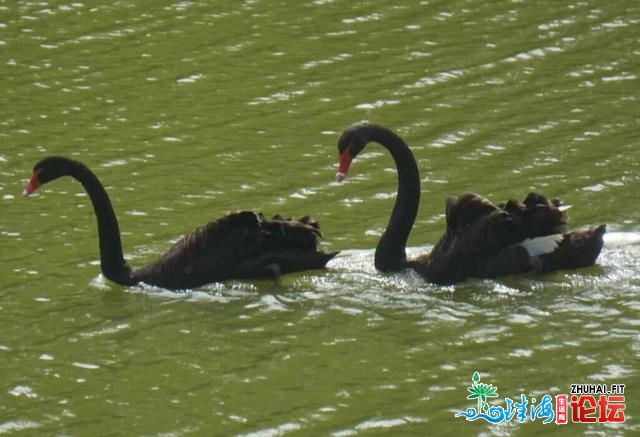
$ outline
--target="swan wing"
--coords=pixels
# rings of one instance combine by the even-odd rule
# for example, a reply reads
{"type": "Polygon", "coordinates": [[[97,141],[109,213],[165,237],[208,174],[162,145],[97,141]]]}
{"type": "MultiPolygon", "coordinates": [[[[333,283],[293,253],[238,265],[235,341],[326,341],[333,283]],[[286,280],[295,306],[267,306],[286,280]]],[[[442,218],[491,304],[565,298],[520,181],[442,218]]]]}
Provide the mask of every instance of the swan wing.
{"type": "Polygon", "coordinates": [[[317,251],[317,241],[320,234],[319,225],[309,217],[298,220],[290,220],[277,216],[272,219],[266,219],[262,214],[249,211],[240,211],[227,214],[202,226],[185,235],[169,249],[167,253],[146,269],[145,275],[153,278],[153,284],[169,288],[192,288],[208,283],[230,279],[273,277],[277,278],[280,274],[309,269],[322,267],[336,254],[317,251]]]}
{"type": "Polygon", "coordinates": [[[422,259],[424,274],[435,282],[457,282],[472,277],[492,277],[525,272],[535,268],[534,258],[539,256],[546,260],[542,270],[549,271],[558,266],[576,264],[568,258],[575,257],[579,244],[590,246],[590,254],[599,253],[597,234],[590,239],[591,234],[576,233],[574,238],[565,238],[567,223],[566,208],[558,200],[550,200],[536,193],[530,193],[523,202],[512,200],[497,206],[478,194],[469,193],[458,197],[448,197],[446,205],[447,230],[426,258],[422,259]]]}
{"type": "Polygon", "coordinates": [[[455,259],[462,258],[467,259],[496,253],[501,249],[517,242],[522,239],[517,233],[516,225],[509,214],[482,196],[474,193],[469,193],[458,197],[449,197],[446,202],[446,230],[444,234],[432,250],[431,257],[441,257],[449,259],[455,259]]]}

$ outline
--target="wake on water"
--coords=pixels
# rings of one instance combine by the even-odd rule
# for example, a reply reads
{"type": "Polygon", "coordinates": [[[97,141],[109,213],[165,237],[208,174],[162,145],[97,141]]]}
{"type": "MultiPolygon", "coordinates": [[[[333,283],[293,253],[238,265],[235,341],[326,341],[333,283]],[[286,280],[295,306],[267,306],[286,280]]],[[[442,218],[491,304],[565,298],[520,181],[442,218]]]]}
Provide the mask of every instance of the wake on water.
{"type": "MultiPolygon", "coordinates": [[[[412,271],[393,274],[380,274],[373,266],[375,249],[345,250],[328,263],[327,269],[284,276],[279,285],[270,280],[248,281],[230,281],[208,285],[195,290],[177,292],[144,285],[126,288],[128,292],[141,293],[167,300],[167,303],[182,301],[212,302],[225,303],[247,299],[274,310],[283,310],[283,301],[306,299],[325,299],[334,296],[350,299],[359,299],[383,302],[393,297],[430,299],[448,295],[465,294],[500,296],[521,295],[528,292],[540,292],[547,288],[564,288],[576,290],[596,286],[619,288],[640,287],[640,232],[610,232],[604,235],[604,246],[595,266],[583,269],[557,272],[541,276],[525,275],[488,280],[470,280],[454,286],[438,286],[427,283],[412,271]]],[[[103,290],[110,290],[116,287],[99,274],[91,283],[91,287],[103,290]]],[[[408,258],[428,252],[432,246],[407,247],[408,258]]]]}

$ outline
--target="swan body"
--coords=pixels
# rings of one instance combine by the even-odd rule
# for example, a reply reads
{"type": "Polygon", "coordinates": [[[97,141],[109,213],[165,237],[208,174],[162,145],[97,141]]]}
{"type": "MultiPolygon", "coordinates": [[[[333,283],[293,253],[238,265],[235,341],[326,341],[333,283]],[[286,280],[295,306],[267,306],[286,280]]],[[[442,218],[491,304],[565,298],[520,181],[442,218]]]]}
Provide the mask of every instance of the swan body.
{"type": "Polygon", "coordinates": [[[417,215],[420,197],[420,176],[415,159],[407,144],[397,134],[382,126],[369,123],[359,123],[345,129],[338,142],[339,157],[338,182],[345,179],[353,160],[369,142],[376,142],[389,150],[397,168],[398,188],[395,204],[388,224],[376,248],[375,267],[382,272],[392,272],[412,268],[426,280],[438,284],[453,284],[471,278],[489,278],[529,272],[542,273],[563,269],[573,269],[593,265],[601,250],[606,226],[602,225],[581,231],[567,232],[567,206],[556,199],[550,200],[535,192],[530,192],[523,202],[513,200],[497,205],[474,192],[446,198],[446,231],[429,253],[407,261],[405,250],[408,237],[417,215]]]}
{"type": "Polygon", "coordinates": [[[33,174],[23,194],[29,195],[41,185],[63,176],[70,176],[82,184],[90,198],[97,218],[102,273],[108,279],[123,286],[144,283],[170,289],[187,289],[229,279],[260,278],[279,278],[280,274],[322,268],[337,252],[326,253],[317,250],[317,239],[321,235],[317,222],[308,216],[296,221],[276,216],[269,220],[261,214],[249,211],[240,211],[226,214],[186,234],[163,255],[153,263],[138,269],[132,269],[123,257],[118,221],[107,193],[95,174],[81,162],[64,157],[53,156],[43,159],[34,166],[33,174]]]}

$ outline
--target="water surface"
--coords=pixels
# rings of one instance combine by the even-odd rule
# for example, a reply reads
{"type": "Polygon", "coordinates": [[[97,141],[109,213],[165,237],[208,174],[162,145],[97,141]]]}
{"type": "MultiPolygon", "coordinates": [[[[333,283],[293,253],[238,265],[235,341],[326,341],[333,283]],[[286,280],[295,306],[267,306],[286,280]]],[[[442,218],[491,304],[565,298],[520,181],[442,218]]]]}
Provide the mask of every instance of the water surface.
{"type": "Polygon", "coordinates": [[[640,285],[640,146],[638,142],[639,7],[632,1],[507,2],[465,1],[309,1],[296,3],[258,0],[242,2],[0,2],[0,248],[1,387],[0,434],[81,435],[293,435],[448,434],[528,436],[559,429],[540,421],[492,425],[455,418],[455,413],[476,405],[465,397],[474,371],[499,388],[500,398],[568,393],[570,383],[626,383],[627,421],[623,425],[567,424],[561,431],[568,435],[633,435],[637,434],[640,285]],[[575,271],[435,287],[408,273],[384,276],[372,269],[373,251],[392,206],[397,180],[388,154],[372,144],[354,165],[348,183],[335,184],[336,140],[343,128],[362,119],[388,125],[411,143],[421,171],[423,196],[419,216],[410,240],[412,254],[428,250],[443,230],[445,196],[474,190],[498,201],[536,190],[574,205],[569,214],[575,228],[607,223],[609,232],[598,266],[575,271]],[[151,261],[183,233],[229,210],[249,209],[292,216],[315,215],[324,230],[323,248],[344,251],[323,271],[287,276],[280,287],[268,281],[229,281],[181,294],[145,287],[124,288],[105,281],[99,273],[95,219],[86,195],[74,180],[57,180],[29,200],[19,196],[35,162],[51,153],[72,156],[91,166],[108,189],[120,220],[125,250],[132,266],[151,261]]]}

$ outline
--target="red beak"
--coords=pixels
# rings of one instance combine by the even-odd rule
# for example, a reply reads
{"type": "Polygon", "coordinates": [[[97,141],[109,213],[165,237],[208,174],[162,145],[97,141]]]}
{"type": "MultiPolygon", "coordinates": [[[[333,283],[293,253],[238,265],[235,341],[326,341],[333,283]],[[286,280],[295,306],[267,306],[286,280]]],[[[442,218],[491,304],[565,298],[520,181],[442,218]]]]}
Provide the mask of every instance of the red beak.
{"type": "Polygon", "coordinates": [[[31,178],[27,184],[23,192],[23,196],[28,196],[38,189],[38,188],[41,184],[37,172],[34,172],[31,178]]]}
{"type": "Polygon", "coordinates": [[[350,148],[348,147],[340,154],[339,159],[339,166],[338,171],[336,174],[336,180],[341,183],[347,176],[350,166],[352,162],[352,158],[350,154],[350,148]]]}

